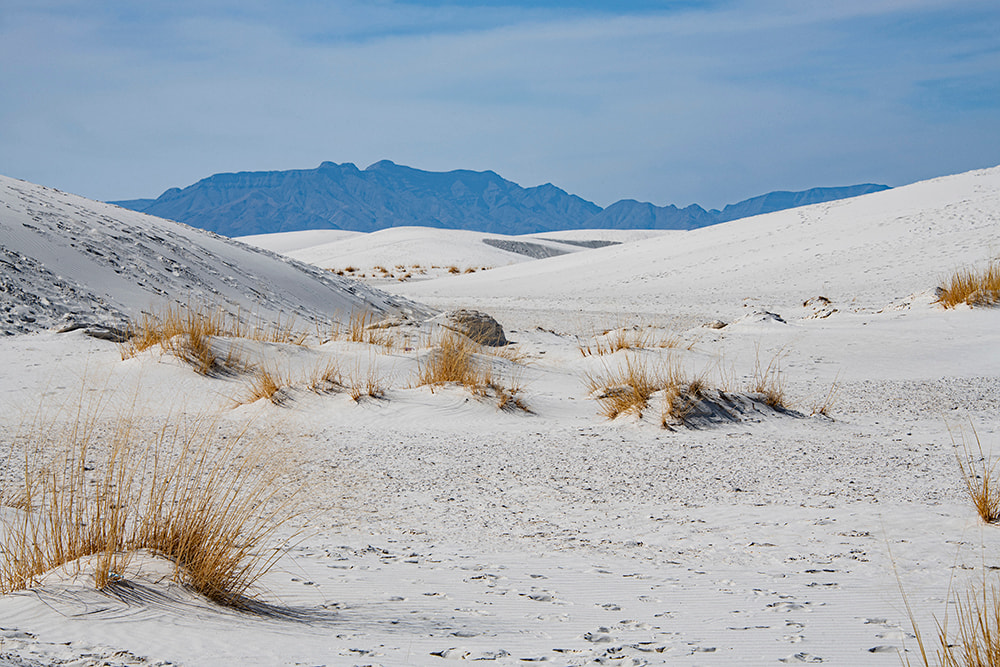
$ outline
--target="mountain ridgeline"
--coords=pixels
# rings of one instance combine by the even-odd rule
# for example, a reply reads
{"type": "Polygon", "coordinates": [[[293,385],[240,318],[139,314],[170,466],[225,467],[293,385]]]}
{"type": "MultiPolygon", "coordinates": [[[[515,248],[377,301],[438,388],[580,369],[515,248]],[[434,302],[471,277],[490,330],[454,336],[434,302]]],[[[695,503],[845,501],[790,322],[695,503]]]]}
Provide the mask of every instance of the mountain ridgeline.
{"type": "Polygon", "coordinates": [[[323,162],[317,169],[263,172],[218,173],[183,189],[171,188],[157,198],[116,201],[110,203],[229,236],[316,229],[337,229],[365,232],[400,226],[423,226],[469,230],[510,235],[574,229],[603,228],[632,229],[692,229],[743,217],[884,190],[887,186],[870,184],[831,188],[816,188],[802,192],[775,192],[727,206],[722,210],[706,210],[695,204],[682,209],[628,200],[618,201],[605,209],[548,183],[526,189],[490,171],[427,172],[381,160],[362,171],[350,163],[323,162]]]}

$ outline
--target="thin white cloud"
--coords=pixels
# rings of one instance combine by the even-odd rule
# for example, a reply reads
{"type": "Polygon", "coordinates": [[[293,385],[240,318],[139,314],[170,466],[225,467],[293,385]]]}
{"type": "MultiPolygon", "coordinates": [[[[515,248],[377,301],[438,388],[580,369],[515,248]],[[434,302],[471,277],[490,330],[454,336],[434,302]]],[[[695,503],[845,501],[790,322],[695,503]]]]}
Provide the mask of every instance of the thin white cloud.
{"type": "Polygon", "coordinates": [[[924,1],[813,3],[771,1],[726,3],[721,9],[574,18],[533,10],[496,17],[466,9],[337,3],[335,12],[276,17],[273,3],[214,5],[207,11],[170,10],[136,34],[142,18],[24,11],[3,21],[0,58],[16,64],[0,75],[0,83],[8,93],[0,118],[18,136],[0,135],[0,171],[105,198],[151,195],[221,170],[310,167],[325,159],[366,164],[384,158],[426,169],[489,168],[528,186],[549,181],[605,205],[623,197],[683,205],[695,201],[714,206],[772,189],[878,180],[893,183],[979,165],[1000,147],[1000,139],[982,110],[962,109],[959,115],[918,103],[928,81],[967,80],[998,73],[997,52],[989,50],[990,27],[963,22],[963,13],[983,12],[996,24],[985,3],[924,1]],[[918,24],[944,17],[966,32],[958,43],[941,36],[881,30],[903,19],[918,24]]]}

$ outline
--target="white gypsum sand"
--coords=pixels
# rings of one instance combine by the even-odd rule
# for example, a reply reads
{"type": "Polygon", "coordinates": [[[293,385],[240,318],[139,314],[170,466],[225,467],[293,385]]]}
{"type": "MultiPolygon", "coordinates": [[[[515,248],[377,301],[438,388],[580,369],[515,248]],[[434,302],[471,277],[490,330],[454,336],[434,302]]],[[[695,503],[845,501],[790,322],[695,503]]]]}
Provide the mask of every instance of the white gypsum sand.
{"type": "MultiPolygon", "coordinates": [[[[940,309],[932,292],[949,271],[990,259],[1000,213],[1000,169],[993,168],[837,202],[500,268],[391,288],[437,308],[475,307],[497,315],[520,352],[512,360],[479,352],[500,384],[516,386],[531,413],[498,410],[494,399],[455,385],[415,386],[416,369],[432,353],[426,327],[395,328],[392,347],[310,335],[307,345],[234,340],[248,364],[269,365],[287,380],[278,402],[245,402],[249,373],[204,377],[156,346],[123,361],[116,345],[75,332],[23,334],[0,339],[4,443],[36,414],[54,414],[59,403],[99,398],[109,406],[134,405],[140,431],[164,420],[213,413],[228,430],[250,425],[288,466],[288,488],[306,484],[296,519],[280,528],[289,549],[255,587],[260,606],[243,612],[217,607],[169,580],[170,568],[142,553],[123,576],[132,588],[100,593],[81,574],[54,572],[32,589],[0,597],[0,657],[33,665],[75,659],[121,663],[435,665],[457,657],[500,665],[662,664],[703,665],[808,663],[898,665],[901,648],[916,650],[895,572],[926,637],[932,638],[951,591],[963,591],[996,565],[997,529],[979,523],[956,464],[952,436],[973,426],[987,450],[1000,443],[1000,309],[940,309]],[[606,421],[584,381],[629,361],[655,370],[670,363],[746,401],[755,368],[776,362],[790,406],[786,413],[753,402],[732,421],[660,428],[661,394],[641,412],[606,421]],[[349,386],[372,376],[383,384],[382,398],[351,397],[349,386]],[[334,366],[342,386],[315,384],[318,371],[334,366]],[[631,349],[604,354],[620,328],[631,349]],[[716,318],[729,324],[720,330],[700,326],[716,318]],[[829,417],[812,413],[829,402],[829,417]]],[[[20,469],[7,459],[5,490],[20,469]]]]}

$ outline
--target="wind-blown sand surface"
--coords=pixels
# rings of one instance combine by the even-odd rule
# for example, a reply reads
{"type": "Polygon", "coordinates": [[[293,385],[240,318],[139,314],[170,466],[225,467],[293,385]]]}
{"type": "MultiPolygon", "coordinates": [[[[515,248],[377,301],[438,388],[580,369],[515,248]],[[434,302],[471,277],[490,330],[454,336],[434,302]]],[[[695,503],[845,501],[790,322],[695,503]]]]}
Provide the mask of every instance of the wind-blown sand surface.
{"type": "Polygon", "coordinates": [[[151,427],[162,417],[218,412],[225,425],[251,424],[290,465],[289,485],[307,483],[299,518],[281,529],[294,545],[260,583],[258,598],[269,605],[255,614],[224,610],[161,578],[155,562],[134,578],[136,595],[115,598],[64,575],[0,599],[0,664],[74,664],[445,665],[458,658],[499,665],[707,665],[800,663],[898,665],[900,649],[916,650],[896,573],[927,636],[945,613],[949,588],[962,591],[997,565],[998,529],[980,524],[964,493],[951,436],[974,429],[987,449],[1000,443],[1000,309],[940,309],[932,292],[947,272],[994,258],[1000,245],[1000,174],[1000,167],[931,181],[881,193],[479,272],[393,286],[392,291],[440,309],[472,307],[497,315],[523,359],[491,361],[503,383],[519,383],[530,414],[502,411],[458,386],[415,387],[414,376],[428,352],[417,329],[391,349],[340,340],[311,339],[308,346],[245,341],[242,352],[250,361],[274,363],[296,378],[334,359],[348,376],[375,366],[389,386],[380,400],[310,392],[302,382],[284,391],[284,402],[234,405],[246,392],[244,377],[202,377],[173,357],[152,349],[123,362],[116,346],[75,331],[0,338],[2,429],[8,435],[43,405],[102,395],[112,406],[134,400],[151,427]],[[775,412],[758,401],[732,421],[662,429],[658,406],[610,422],[600,415],[584,379],[624,363],[627,356],[653,365],[669,359],[740,396],[758,364],[778,359],[791,409],[775,412]],[[645,348],[585,357],[580,348],[608,341],[603,330],[633,325],[645,348]],[[834,389],[829,416],[814,414],[834,389]],[[701,326],[714,319],[729,323],[720,330],[701,326]]]}

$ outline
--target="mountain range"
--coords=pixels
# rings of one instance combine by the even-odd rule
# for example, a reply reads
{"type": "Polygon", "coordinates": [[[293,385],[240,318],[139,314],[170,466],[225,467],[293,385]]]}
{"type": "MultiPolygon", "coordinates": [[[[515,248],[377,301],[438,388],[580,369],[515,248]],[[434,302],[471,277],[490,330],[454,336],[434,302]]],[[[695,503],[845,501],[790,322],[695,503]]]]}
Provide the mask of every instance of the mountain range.
{"type": "Polygon", "coordinates": [[[457,170],[446,172],[424,171],[382,160],[361,171],[352,163],[323,162],[316,169],[215,174],[183,189],[171,188],[155,199],[119,200],[112,204],[232,237],[255,234],[313,229],[337,229],[365,232],[400,226],[420,226],[471,230],[489,233],[518,234],[589,228],[637,229],[693,229],[743,217],[805,205],[846,198],[888,189],[886,185],[866,184],[843,187],[816,188],[800,192],[774,192],[709,211],[695,204],[682,208],[656,205],[625,199],[604,208],[550,184],[524,188],[490,171],[457,170]]]}

